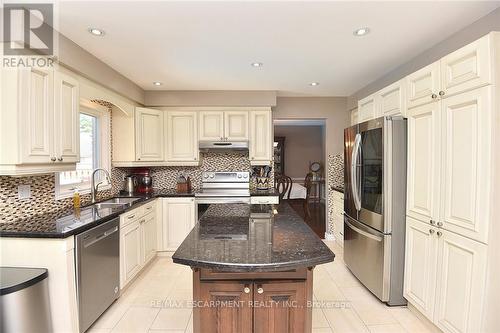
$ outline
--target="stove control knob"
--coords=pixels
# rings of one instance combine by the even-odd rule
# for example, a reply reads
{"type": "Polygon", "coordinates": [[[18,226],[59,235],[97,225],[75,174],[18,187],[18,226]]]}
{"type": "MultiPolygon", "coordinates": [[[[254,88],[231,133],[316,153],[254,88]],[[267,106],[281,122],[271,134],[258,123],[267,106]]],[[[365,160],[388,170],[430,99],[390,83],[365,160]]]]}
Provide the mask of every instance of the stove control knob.
{"type": "Polygon", "coordinates": [[[248,174],[245,173],[243,176],[243,178],[246,178],[244,179],[248,178],[248,174]]]}
{"type": "Polygon", "coordinates": [[[210,176],[208,174],[204,174],[204,178],[206,179],[210,176]]]}
{"type": "Polygon", "coordinates": [[[238,174],[238,178],[242,178],[242,175],[240,174],[238,174]]]}
{"type": "Polygon", "coordinates": [[[214,178],[214,174],[210,174],[210,178],[214,179],[212,178],[214,178]]]}

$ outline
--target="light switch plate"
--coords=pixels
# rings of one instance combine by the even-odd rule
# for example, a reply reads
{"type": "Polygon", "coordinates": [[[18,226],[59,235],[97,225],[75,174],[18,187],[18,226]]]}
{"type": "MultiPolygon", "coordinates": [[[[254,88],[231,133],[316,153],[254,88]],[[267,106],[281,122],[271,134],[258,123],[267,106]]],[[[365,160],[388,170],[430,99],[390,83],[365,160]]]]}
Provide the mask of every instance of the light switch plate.
{"type": "Polygon", "coordinates": [[[21,200],[25,200],[31,198],[31,189],[30,185],[19,185],[18,188],[18,199],[21,200]]]}

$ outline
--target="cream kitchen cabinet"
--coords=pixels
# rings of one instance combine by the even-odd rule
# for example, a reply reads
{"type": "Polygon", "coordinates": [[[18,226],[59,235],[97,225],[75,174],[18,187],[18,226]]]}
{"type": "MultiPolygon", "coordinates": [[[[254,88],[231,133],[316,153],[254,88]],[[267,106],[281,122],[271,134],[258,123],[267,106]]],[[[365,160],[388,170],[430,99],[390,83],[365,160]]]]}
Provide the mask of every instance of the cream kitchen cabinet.
{"type": "Polygon", "coordinates": [[[168,111],[166,114],[165,124],[166,138],[166,160],[169,162],[191,162],[198,166],[199,160],[197,114],[195,111],[168,111]]]}
{"type": "Polygon", "coordinates": [[[411,74],[406,77],[406,85],[407,107],[410,108],[429,103],[437,100],[440,89],[440,69],[439,62],[435,62],[411,74]]]}
{"type": "Polygon", "coordinates": [[[236,111],[200,111],[199,124],[199,141],[249,141],[249,112],[245,110],[238,110],[236,111]]]}
{"type": "Polygon", "coordinates": [[[161,225],[162,225],[162,240],[161,251],[175,251],[189,233],[196,223],[196,218],[194,198],[192,196],[187,198],[162,198],[162,205],[163,217],[161,225]]]}
{"type": "Polygon", "coordinates": [[[273,132],[272,115],[270,110],[264,110],[260,111],[254,111],[250,112],[250,134],[249,151],[250,163],[253,165],[270,165],[272,160],[273,148],[273,143],[274,139],[272,134],[273,132]]]}
{"type": "Polygon", "coordinates": [[[157,248],[157,211],[156,209],[157,201],[152,201],[125,213],[120,216],[120,289],[125,288],[146,265],[155,257],[157,248]]]}
{"type": "Polygon", "coordinates": [[[358,121],[359,123],[376,118],[380,115],[380,110],[378,102],[378,97],[375,93],[363,99],[358,102],[358,121]]]}
{"type": "Polygon", "coordinates": [[[137,107],[135,111],[135,143],[136,161],[164,161],[164,123],[163,125],[164,112],[160,110],[143,108],[137,107]]]}
{"type": "Polygon", "coordinates": [[[408,110],[407,115],[408,145],[407,190],[407,215],[424,222],[433,223],[438,220],[439,216],[440,189],[441,141],[441,128],[440,103],[430,103],[414,108],[408,110]]]}
{"type": "Polygon", "coordinates": [[[333,209],[332,210],[332,214],[331,218],[333,222],[333,237],[337,244],[343,247],[344,235],[344,193],[332,189],[332,205],[333,209]]]}
{"type": "Polygon", "coordinates": [[[406,113],[406,109],[405,102],[406,104],[405,91],[405,83],[404,79],[394,83],[377,92],[378,98],[378,102],[381,116],[404,116],[406,113]]]}
{"type": "Polygon", "coordinates": [[[433,317],[435,302],[436,283],[438,248],[438,243],[435,237],[436,230],[428,225],[424,223],[408,217],[406,221],[406,231],[405,270],[404,297],[423,314],[432,321],[433,317]]]}
{"type": "Polygon", "coordinates": [[[358,119],[358,109],[356,108],[352,110],[351,111],[350,116],[351,122],[350,120],[351,126],[354,125],[355,125],[359,122],[358,119]]]}
{"type": "Polygon", "coordinates": [[[411,218],[407,218],[404,297],[418,310],[445,332],[481,332],[481,316],[484,297],[484,287],[486,276],[486,245],[448,231],[433,227],[411,218]]]}
{"type": "Polygon", "coordinates": [[[74,170],[79,159],[79,86],[77,81],[69,76],[52,69],[30,68],[20,69],[2,69],[1,84],[2,93],[0,135],[2,146],[0,153],[0,174],[9,175],[17,175],[43,173],[59,171],[74,170]]]}
{"type": "Polygon", "coordinates": [[[224,111],[199,111],[199,141],[222,141],[224,134],[224,111]]]}
{"type": "Polygon", "coordinates": [[[249,137],[249,115],[247,111],[225,111],[224,114],[224,125],[225,141],[248,141],[249,137]]]}

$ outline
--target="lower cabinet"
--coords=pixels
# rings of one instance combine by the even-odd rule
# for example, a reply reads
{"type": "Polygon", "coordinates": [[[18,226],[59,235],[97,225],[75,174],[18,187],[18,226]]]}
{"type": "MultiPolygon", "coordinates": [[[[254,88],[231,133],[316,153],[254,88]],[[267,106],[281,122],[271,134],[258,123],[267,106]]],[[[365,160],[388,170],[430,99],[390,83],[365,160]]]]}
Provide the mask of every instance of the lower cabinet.
{"type": "Polygon", "coordinates": [[[307,306],[312,299],[312,270],[280,272],[246,273],[233,273],[227,272],[207,273],[195,268],[194,277],[194,293],[193,297],[195,304],[193,321],[194,325],[194,332],[214,333],[227,332],[267,332],[300,333],[311,332],[312,324],[312,308],[307,306]],[[287,274],[294,274],[294,278],[287,279],[287,274]]]}
{"type": "Polygon", "coordinates": [[[153,202],[144,205],[138,208],[121,215],[120,218],[120,288],[123,289],[142,269],[149,261],[155,257],[157,246],[157,224],[155,208],[157,202],[153,202]]]}
{"type": "Polygon", "coordinates": [[[162,204],[163,216],[161,226],[162,224],[162,242],[161,251],[175,251],[189,233],[194,226],[196,219],[194,197],[189,197],[187,198],[162,198],[162,204]]]}
{"type": "Polygon", "coordinates": [[[333,223],[333,236],[338,245],[343,246],[344,236],[344,193],[336,191],[333,191],[332,198],[333,202],[332,203],[332,214],[331,218],[333,223]]]}
{"type": "Polygon", "coordinates": [[[481,328],[481,316],[484,299],[484,288],[486,277],[486,266],[487,246],[478,242],[454,233],[437,228],[411,218],[407,218],[405,276],[405,298],[444,332],[478,332],[481,328]]]}

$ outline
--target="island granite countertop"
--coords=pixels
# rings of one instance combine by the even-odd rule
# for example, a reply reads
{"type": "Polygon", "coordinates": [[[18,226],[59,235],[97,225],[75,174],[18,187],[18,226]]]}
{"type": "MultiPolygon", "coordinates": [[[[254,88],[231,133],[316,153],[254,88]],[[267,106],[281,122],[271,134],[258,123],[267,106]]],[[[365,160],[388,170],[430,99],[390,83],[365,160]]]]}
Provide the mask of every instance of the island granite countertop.
{"type": "Polygon", "coordinates": [[[296,213],[286,202],[275,206],[263,205],[229,204],[211,205],[177,250],[172,257],[175,263],[186,265],[197,268],[208,268],[220,271],[243,272],[259,272],[280,271],[314,266],[333,261],[335,255],[296,213]]]}

